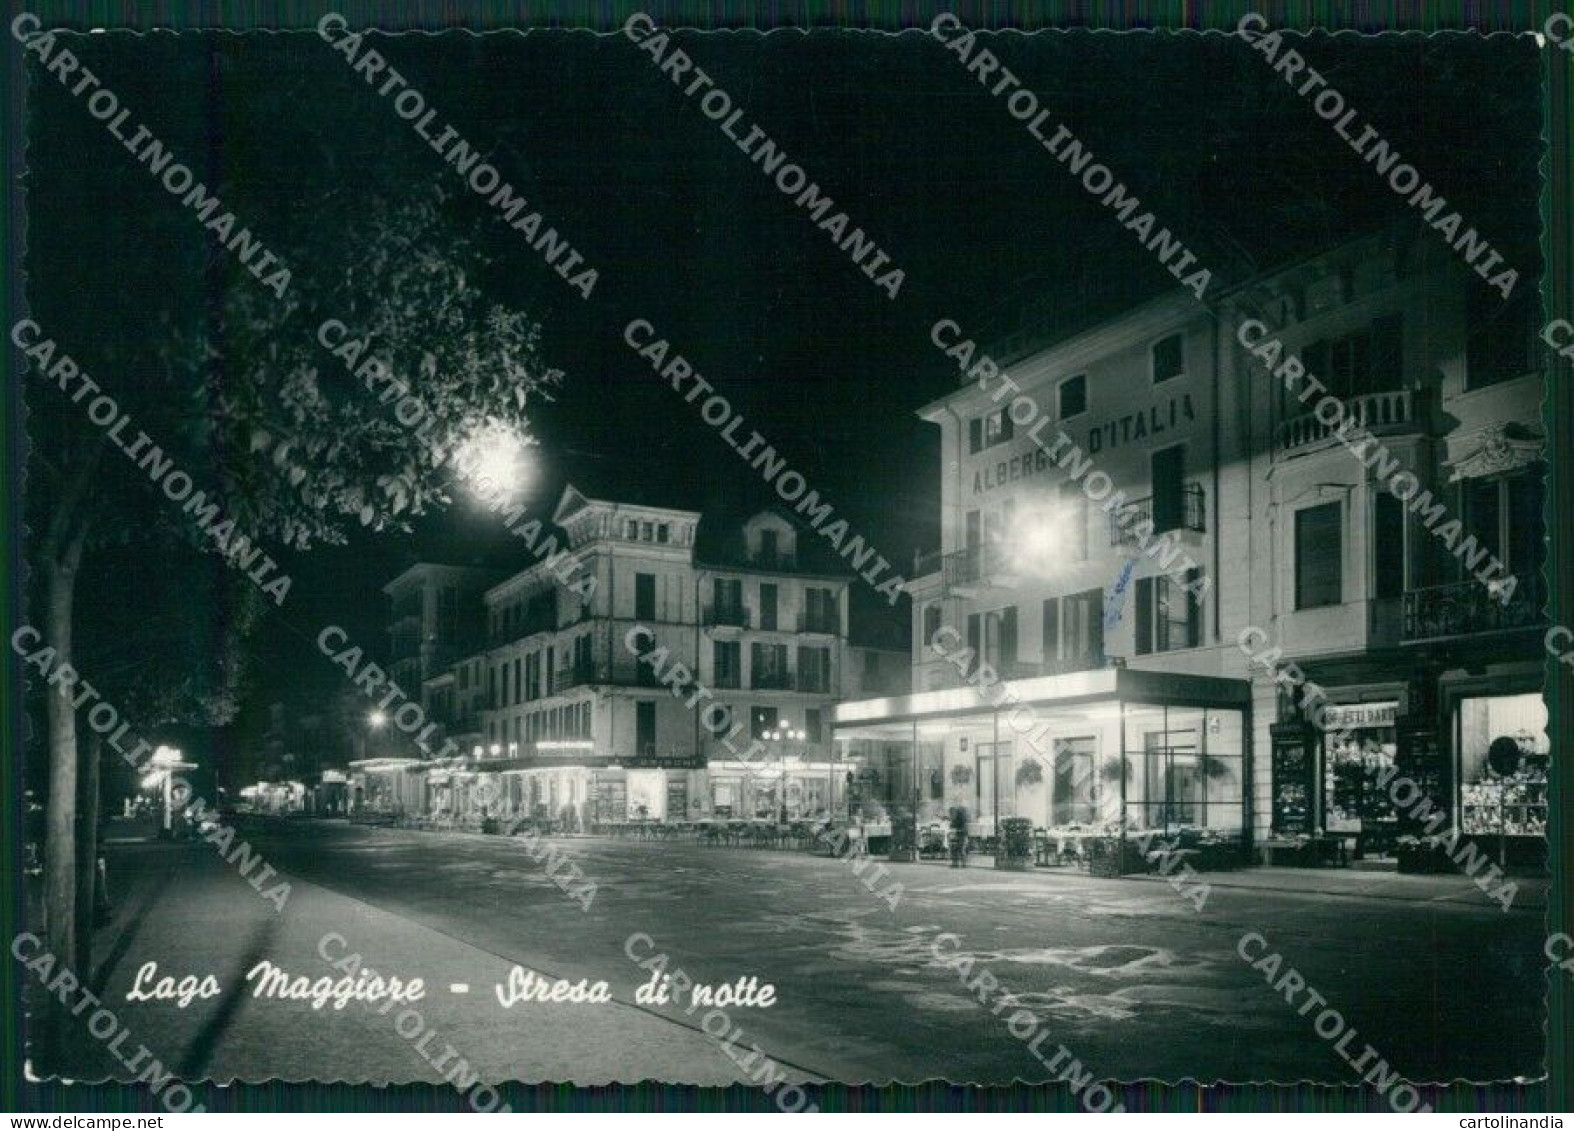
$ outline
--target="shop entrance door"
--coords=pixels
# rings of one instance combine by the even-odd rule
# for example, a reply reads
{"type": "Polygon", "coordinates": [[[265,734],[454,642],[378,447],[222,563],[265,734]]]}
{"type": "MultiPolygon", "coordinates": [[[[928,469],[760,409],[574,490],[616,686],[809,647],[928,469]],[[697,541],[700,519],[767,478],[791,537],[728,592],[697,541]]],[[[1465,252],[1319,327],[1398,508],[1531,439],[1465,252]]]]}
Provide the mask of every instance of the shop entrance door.
{"type": "Polygon", "coordinates": [[[666,803],[665,818],[668,822],[685,820],[688,815],[688,782],[681,778],[669,778],[666,784],[666,803]]]}
{"type": "Polygon", "coordinates": [[[594,784],[594,805],[597,822],[621,822],[627,818],[627,786],[624,780],[602,780],[594,784]]]}
{"type": "Polygon", "coordinates": [[[1013,752],[1012,743],[979,743],[977,749],[979,794],[978,801],[978,813],[982,822],[983,835],[994,835],[996,817],[1010,817],[1015,815],[1013,752]]]}
{"type": "Polygon", "coordinates": [[[1149,799],[1149,822],[1169,835],[1183,828],[1206,827],[1205,792],[1199,762],[1199,749],[1196,729],[1185,729],[1150,732],[1144,736],[1146,777],[1143,794],[1149,799]]]}

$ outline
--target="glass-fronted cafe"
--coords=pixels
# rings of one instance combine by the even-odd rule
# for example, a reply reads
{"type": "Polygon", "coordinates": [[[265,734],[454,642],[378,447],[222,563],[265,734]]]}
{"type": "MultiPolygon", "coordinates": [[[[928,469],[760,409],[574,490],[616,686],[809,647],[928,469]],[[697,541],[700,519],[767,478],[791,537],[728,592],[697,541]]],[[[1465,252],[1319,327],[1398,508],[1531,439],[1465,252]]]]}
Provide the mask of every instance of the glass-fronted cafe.
{"type": "Polygon", "coordinates": [[[1246,843],[1250,826],[1248,803],[1250,691],[1248,681],[1121,668],[1108,668],[1007,682],[988,689],[956,688],[841,704],[836,710],[835,735],[840,760],[855,765],[846,796],[849,817],[871,823],[903,819],[916,808],[918,827],[946,824],[955,808],[966,810],[972,836],[991,839],[1002,818],[1021,817],[1052,839],[1152,833],[1167,838],[1189,831],[1246,843]]]}

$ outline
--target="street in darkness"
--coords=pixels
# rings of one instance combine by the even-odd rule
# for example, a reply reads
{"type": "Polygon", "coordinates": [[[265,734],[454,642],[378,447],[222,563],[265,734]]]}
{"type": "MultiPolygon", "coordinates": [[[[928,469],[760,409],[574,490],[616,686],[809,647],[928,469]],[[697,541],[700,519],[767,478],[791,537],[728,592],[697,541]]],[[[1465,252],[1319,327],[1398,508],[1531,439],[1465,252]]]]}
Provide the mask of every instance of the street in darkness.
{"type": "Polygon", "coordinates": [[[190,1046],[165,1053],[185,1071],[217,1079],[290,1077],[289,1061],[320,1079],[437,1078],[386,1017],[362,1006],[316,1012],[306,1003],[254,1000],[241,978],[260,956],[311,977],[337,973],[312,951],[321,933],[335,930],[380,973],[427,979],[430,1024],[484,1076],[601,1082],[665,1070],[665,1079],[715,1083],[746,1078],[679,1007],[634,1007],[634,991],[648,976],[624,951],[631,934],[645,934],[698,982],[722,983],[747,973],[778,987],[774,1008],[729,1011],[748,1037],[796,1080],[1044,1079],[1050,1074],[934,953],[935,938],[954,933],[945,954],[971,953],[1027,1011],[1099,1078],[1287,1079],[1315,1072],[1326,1080],[1351,1075],[1330,1044],[1236,952],[1242,934],[1257,931],[1337,1007],[1360,1036],[1411,1080],[1490,1079],[1537,1073],[1542,1016],[1542,895],[1534,883],[1506,914],[1463,877],[1283,871],[1274,882],[1218,874],[1201,913],[1162,881],[1101,879],[1066,871],[1011,874],[977,866],[961,872],[928,863],[894,866],[904,891],[896,911],[874,897],[842,862],[805,853],[596,838],[554,840],[598,886],[589,912],[567,897],[516,839],[364,828],[337,822],[291,821],[246,834],[293,885],[290,916],[277,916],[200,843],[119,845],[110,867],[137,877],[109,932],[103,967],[109,996],[132,1026],[190,1046]],[[530,1004],[503,1011],[492,989],[515,963],[549,977],[608,981],[615,1003],[600,1007],[530,1004]],[[178,1012],[170,1003],[120,1003],[139,966],[150,960],[164,973],[216,972],[225,994],[178,1012]],[[1344,896],[1281,890],[1296,884],[1346,891],[1344,896]],[[461,979],[471,987],[461,998],[445,991],[461,979]]]}

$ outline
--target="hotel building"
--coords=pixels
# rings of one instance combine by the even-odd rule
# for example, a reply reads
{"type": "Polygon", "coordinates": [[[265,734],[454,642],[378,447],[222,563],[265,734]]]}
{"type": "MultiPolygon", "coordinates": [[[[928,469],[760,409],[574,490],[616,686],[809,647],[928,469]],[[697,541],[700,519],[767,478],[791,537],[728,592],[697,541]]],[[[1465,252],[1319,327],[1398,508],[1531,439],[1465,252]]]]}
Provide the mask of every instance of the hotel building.
{"type": "MultiPolygon", "coordinates": [[[[1545,710],[1541,700],[1541,366],[1531,346],[1537,301],[1531,281],[1506,305],[1434,238],[1393,229],[1258,277],[1201,306],[1188,293],[1166,296],[1049,340],[1031,329],[981,342],[954,392],[919,411],[940,430],[940,548],[912,580],[913,644],[910,693],[842,704],[835,722],[842,757],[880,767],[887,806],[931,822],[961,804],[988,837],[998,817],[1020,816],[1048,832],[1181,831],[1258,846],[1316,833],[1343,836],[1362,857],[1388,857],[1406,822],[1381,783],[1404,771],[1466,832],[1489,839],[1496,852],[1533,851],[1545,817],[1545,710]],[[1362,462],[1242,341],[1246,322],[1303,363],[1519,582],[1506,604],[1451,552],[1441,524],[1411,511],[1388,473],[1362,462]],[[1276,673],[1293,664],[1322,690],[1324,727],[1276,673]],[[1021,387],[1022,402],[976,367],[986,353],[1021,387]],[[1278,669],[1250,659],[1276,648],[1278,669]]],[[[955,325],[935,328],[936,348],[953,350],[966,333],[955,325]]]]}
{"type": "MultiPolygon", "coordinates": [[[[800,525],[769,509],[735,524],[707,523],[697,511],[609,499],[570,484],[554,509],[557,546],[512,575],[496,576],[473,599],[485,625],[469,649],[424,679],[424,704],[463,753],[455,759],[377,766],[378,773],[399,777],[403,812],[470,811],[468,799],[484,778],[496,788],[498,814],[529,814],[571,830],[630,820],[675,821],[715,817],[801,818],[845,808],[851,785],[831,741],[831,710],[845,697],[905,688],[907,652],[849,643],[849,574],[813,557],[817,546],[799,544],[800,525]],[[690,676],[678,681],[675,664],[690,676]]],[[[395,582],[395,629],[404,622],[395,582]]]]}

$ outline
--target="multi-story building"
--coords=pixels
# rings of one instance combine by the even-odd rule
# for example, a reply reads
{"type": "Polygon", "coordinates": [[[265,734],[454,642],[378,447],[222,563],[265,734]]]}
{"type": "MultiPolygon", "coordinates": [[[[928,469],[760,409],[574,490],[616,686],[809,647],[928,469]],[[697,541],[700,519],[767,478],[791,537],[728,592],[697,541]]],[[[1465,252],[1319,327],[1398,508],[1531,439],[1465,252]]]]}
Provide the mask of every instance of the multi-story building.
{"type": "Polygon", "coordinates": [[[382,587],[392,606],[389,624],[389,675],[414,697],[429,678],[448,669],[462,652],[467,651],[477,640],[480,628],[476,597],[499,578],[497,571],[481,568],[426,562],[412,565],[382,587]]]}
{"type": "Polygon", "coordinates": [[[961,363],[960,388],[919,413],[941,430],[940,549],[913,580],[912,692],[839,707],[837,728],[844,755],[882,768],[889,802],[931,820],[961,804],[989,836],[997,816],[1019,815],[1048,830],[1197,828],[1260,841],[1291,833],[1347,833],[1369,855],[1389,850],[1400,819],[1380,785],[1404,766],[1469,830],[1484,830],[1511,805],[1532,805],[1545,754],[1536,625],[1540,622],[1539,375],[1529,349],[1534,296],[1507,307],[1434,240],[1391,230],[1255,279],[1204,307],[1185,294],[1159,298],[1048,343],[1022,335],[967,347],[962,326],[936,325],[935,344],[961,363]],[[1362,461],[1281,378],[1280,358],[1294,355],[1381,441],[1393,463],[1362,461]],[[1438,523],[1408,509],[1424,488],[1519,577],[1512,602],[1461,567],[1438,523]],[[1330,704],[1323,729],[1311,729],[1283,671],[1295,663],[1330,704]],[[979,362],[988,353],[1021,390],[1018,394],[979,362]],[[1395,466],[1413,474],[1395,494],[1395,466]]]}
{"type": "Polygon", "coordinates": [[[1494,859],[1538,855],[1545,847],[1547,741],[1540,640],[1543,629],[1543,365],[1534,341],[1538,300],[1533,281],[1522,280],[1511,302],[1478,280],[1433,239],[1389,233],[1284,270],[1243,289],[1228,304],[1240,338],[1280,342],[1343,399],[1389,454],[1366,465],[1237,341],[1225,342],[1231,384],[1247,394],[1237,417],[1253,436],[1246,545],[1257,650],[1282,649],[1281,665],[1295,664],[1331,707],[1322,712],[1253,665],[1256,773],[1251,804],[1259,837],[1322,831],[1352,835],[1366,854],[1387,854],[1396,835],[1416,830],[1415,808],[1387,785],[1399,773],[1416,781],[1464,834],[1482,838],[1494,859]]]}
{"type": "Polygon", "coordinates": [[[486,587],[476,601],[484,611],[485,645],[428,674],[424,684],[431,704],[465,751],[453,764],[419,766],[430,809],[467,810],[466,799],[482,776],[490,776],[502,796],[497,809],[546,817],[568,826],[641,819],[673,821],[712,816],[805,816],[846,804],[846,767],[834,762],[830,712],[849,687],[861,694],[889,685],[894,672],[905,676],[905,656],[884,647],[848,644],[848,576],[800,544],[797,523],[770,509],[733,524],[707,523],[697,511],[608,499],[569,485],[553,513],[555,544],[541,543],[531,565],[486,587]]]}
{"type": "MultiPolygon", "coordinates": [[[[388,669],[390,676],[411,698],[420,701],[429,719],[439,722],[443,732],[439,738],[462,742],[476,737],[476,714],[462,711],[460,701],[465,697],[458,684],[463,673],[455,666],[457,658],[471,651],[483,638],[478,596],[501,576],[497,571],[483,568],[418,561],[383,586],[390,600],[388,669]]],[[[384,752],[417,755],[413,745],[390,733],[380,744],[384,752]]]]}

